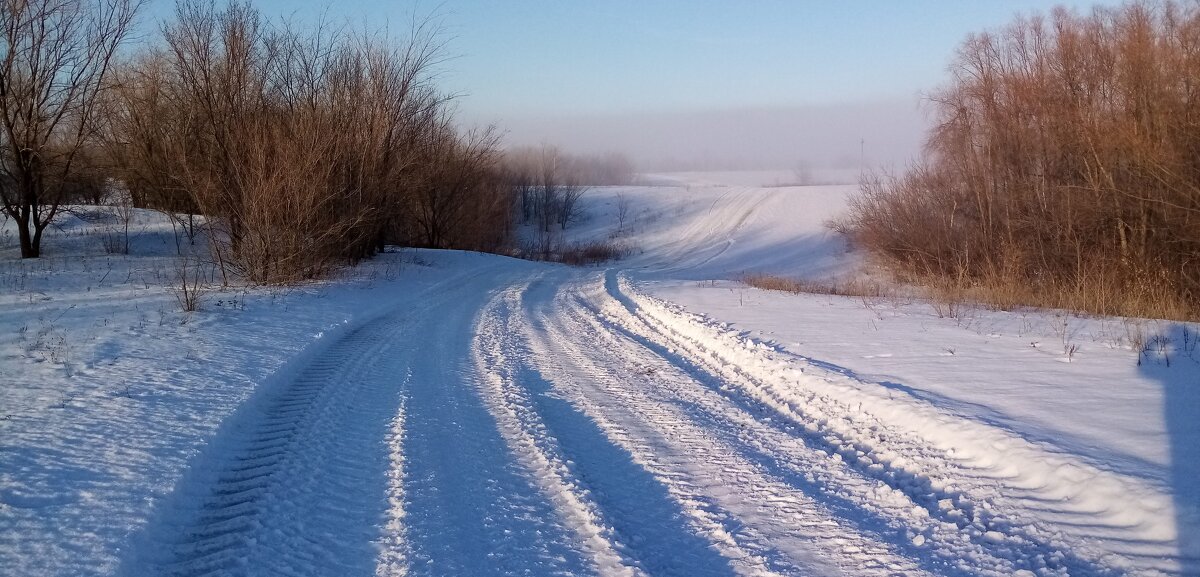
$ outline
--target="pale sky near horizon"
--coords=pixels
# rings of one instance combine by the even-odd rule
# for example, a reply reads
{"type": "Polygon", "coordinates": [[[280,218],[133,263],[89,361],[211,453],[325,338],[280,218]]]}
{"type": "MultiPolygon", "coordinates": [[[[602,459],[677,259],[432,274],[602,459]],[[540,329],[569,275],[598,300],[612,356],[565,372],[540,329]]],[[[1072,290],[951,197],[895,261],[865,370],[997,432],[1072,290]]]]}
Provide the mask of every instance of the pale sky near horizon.
{"type": "MultiPolygon", "coordinates": [[[[721,163],[782,168],[801,160],[814,164],[828,164],[858,153],[862,142],[876,162],[896,165],[917,154],[925,120],[918,106],[920,95],[942,84],[955,49],[969,33],[1003,26],[1019,13],[1047,12],[1058,3],[1085,11],[1093,2],[1041,0],[797,1],[775,0],[611,0],[588,2],[559,0],[458,0],[410,2],[387,0],[253,0],[264,15],[314,20],[321,16],[353,25],[404,33],[415,18],[433,17],[442,27],[447,59],[439,67],[439,86],[456,94],[460,121],[465,125],[497,124],[509,145],[557,144],[575,152],[624,151],[646,164],[705,158],[721,163]]],[[[172,0],[152,0],[148,18],[170,15],[172,0]]]]}

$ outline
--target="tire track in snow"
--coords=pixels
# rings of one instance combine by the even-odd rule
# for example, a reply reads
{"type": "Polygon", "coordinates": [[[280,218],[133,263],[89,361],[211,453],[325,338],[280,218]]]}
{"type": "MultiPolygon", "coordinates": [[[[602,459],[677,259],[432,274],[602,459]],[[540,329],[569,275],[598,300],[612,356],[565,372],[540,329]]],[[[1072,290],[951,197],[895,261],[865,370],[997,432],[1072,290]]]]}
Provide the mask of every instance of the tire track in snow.
{"type": "Polygon", "coordinates": [[[660,272],[698,269],[719,258],[732,248],[737,234],[751,217],[765,201],[767,197],[745,188],[737,188],[726,192],[712,202],[703,218],[697,218],[678,238],[660,248],[666,257],[658,263],[660,272]],[[718,212],[727,218],[717,219],[713,212],[718,212]]]}
{"type": "Polygon", "coordinates": [[[384,482],[388,462],[382,458],[387,425],[396,415],[403,383],[388,374],[388,367],[375,362],[388,344],[401,336],[403,325],[397,317],[386,316],[356,328],[318,355],[285,386],[251,401],[255,405],[235,416],[236,421],[193,466],[149,540],[146,557],[127,567],[129,574],[147,573],[184,576],[253,574],[265,570],[294,575],[363,574],[375,571],[377,553],[373,544],[383,509],[375,493],[384,482]]]}
{"type": "MultiPolygon", "coordinates": [[[[853,567],[851,574],[863,574],[868,568],[890,573],[902,566],[901,574],[913,574],[922,570],[945,575],[1011,575],[1018,570],[1007,558],[993,555],[977,546],[955,523],[941,524],[924,512],[914,515],[913,502],[880,480],[862,474],[834,448],[820,445],[813,447],[802,429],[774,423],[771,412],[737,395],[729,384],[705,373],[677,357],[670,347],[662,345],[616,325],[601,321],[598,311],[579,301],[577,320],[608,341],[636,343],[652,354],[642,366],[654,367],[655,401],[673,409],[673,417],[664,422],[685,423],[711,437],[743,466],[774,484],[772,500],[804,499],[806,512],[824,510],[823,522],[806,522],[805,536],[822,535],[823,525],[839,525],[851,530],[850,535],[821,536],[821,540],[849,544],[844,567],[853,567]],[[878,562],[866,567],[854,564],[868,558],[878,562]],[[938,546],[925,547],[927,539],[938,546]]],[[[838,559],[840,551],[829,550],[823,556],[838,559]]]]}
{"type": "MultiPolygon", "coordinates": [[[[795,430],[798,437],[870,478],[881,480],[925,510],[925,514],[945,527],[970,537],[971,546],[965,549],[953,539],[944,542],[935,534],[921,537],[958,551],[968,565],[978,562],[977,554],[1012,563],[1012,570],[1091,575],[1123,575],[1133,566],[1156,567],[1164,558],[1123,553],[1139,561],[1135,564],[1095,545],[1107,521],[1068,511],[1074,507],[1060,492],[1077,493],[1086,508],[1086,492],[1095,488],[1051,479],[1020,479],[1013,464],[953,457],[912,431],[900,430],[862,410],[814,391],[791,398],[780,397],[769,383],[759,382],[751,371],[766,365],[748,349],[732,357],[673,329],[662,317],[678,314],[643,296],[636,302],[623,293],[612,273],[607,276],[601,297],[609,301],[595,310],[615,326],[647,342],[660,343],[665,356],[672,358],[681,369],[700,374],[717,389],[749,409],[781,417],[785,429],[795,430]],[[1091,538],[1072,538],[1056,527],[1040,524],[1029,508],[1064,507],[1060,521],[1069,530],[1082,527],[1095,532],[1091,538]],[[641,301],[649,302],[654,310],[643,310],[641,301]]],[[[973,423],[940,423],[952,436],[978,434],[973,423]]],[[[1013,449],[1024,458],[1026,446],[1014,439],[994,439],[999,450],[1013,449]]],[[[1139,503],[1125,503],[1120,506],[1141,510],[1139,503]]],[[[1107,483],[1112,480],[1086,475],[1082,477],[1107,483]]],[[[690,327],[688,319],[675,319],[690,327]]],[[[1115,506],[1120,499],[1108,500],[1115,506]]]]}
{"type": "MultiPolygon", "coordinates": [[[[568,302],[576,298],[566,292],[560,296],[558,308],[548,329],[546,342],[563,342],[566,333],[594,334],[599,340],[590,347],[575,346],[568,355],[575,367],[589,375],[595,385],[580,391],[597,414],[609,412],[612,431],[635,445],[646,445],[645,439],[657,439],[646,459],[655,462],[665,476],[687,480],[682,487],[715,520],[719,520],[740,548],[757,557],[773,569],[786,574],[923,575],[930,568],[907,557],[879,533],[879,527],[854,516],[839,516],[829,505],[828,496],[812,490],[823,487],[794,485],[761,462],[757,455],[741,450],[746,437],[761,424],[759,416],[739,413],[718,401],[714,411],[718,418],[699,419],[694,399],[705,394],[705,387],[690,374],[679,371],[657,350],[599,323],[591,311],[568,302]],[[608,362],[599,362],[590,351],[598,344],[622,353],[608,362]],[[642,376],[631,387],[629,374],[642,376]]],[[[789,448],[788,439],[772,438],[757,446],[789,448]]],[[[935,567],[940,574],[945,567],[935,567]]]]}
{"type": "Polygon", "coordinates": [[[524,289],[512,289],[488,305],[476,340],[477,363],[488,377],[484,390],[509,442],[538,473],[547,496],[572,523],[601,575],[667,575],[696,576],[733,574],[732,568],[689,523],[666,488],[618,445],[613,444],[596,424],[554,393],[553,388],[531,364],[532,352],[511,338],[519,328],[520,299],[524,289]]]}
{"type": "Polygon", "coordinates": [[[127,575],[457,575],[575,575],[588,573],[588,564],[525,468],[514,460],[472,383],[479,380],[468,357],[473,320],[494,289],[518,276],[511,267],[483,266],[431,286],[410,299],[423,311],[396,309],[345,334],[308,360],[291,378],[266,387],[226,423],[210,447],[199,456],[122,568],[127,575]]]}
{"type": "Polygon", "coordinates": [[[805,398],[790,396],[763,368],[760,350],[730,350],[710,326],[676,327],[689,320],[649,300],[642,306],[620,288],[615,275],[589,278],[569,269],[548,269],[543,283],[527,283],[530,268],[485,266],[413,296],[418,306],[438,313],[394,311],[349,332],[310,359],[290,380],[265,389],[227,424],[166,505],[125,573],[183,575],[278,573],[296,575],[388,574],[393,575],[591,574],[618,575],[921,574],[1125,574],[1125,559],[1026,516],[1012,501],[1045,499],[1070,523],[1084,518],[1050,492],[1064,490],[1063,481],[1006,477],[1002,466],[947,456],[937,443],[843,402],[811,382],[805,398]],[[998,485],[1027,493],[995,496],[998,485]]]}
{"type": "Polygon", "coordinates": [[[592,572],[574,535],[540,491],[536,477],[508,447],[478,388],[483,378],[476,369],[470,352],[474,328],[481,310],[498,289],[527,276],[525,269],[509,266],[477,269],[477,282],[449,282],[434,298],[417,302],[423,309],[420,325],[413,328],[410,346],[401,348],[409,382],[404,398],[403,431],[391,460],[400,462],[398,471],[393,468],[391,499],[396,512],[388,525],[401,528],[406,566],[395,573],[407,575],[584,575],[592,572]]]}
{"type": "Polygon", "coordinates": [[[409,575],[580,575],[592,572],[571,530],[566,527],[554,505],[545,499],[535,475],[507,445],[497,422],[481,399],[477,384],[484,378],[477,372],[469,354],[475,316],[490,295],[477,295],[439,311],[439,319],[420,337],[428,342],[415,366],[408,398],[404,447],[404,521],[411,553],[409,575]]]}
{"type": "MultiPolygon", "coordinates": [[[[569,464],[565,484],[604,491],[620,473],[588,466],[583,460],[594,458],[589,452],[573,451],[563,432],[581,428],[609,438],[604,444],[622,450],[624,461],[647,471],[685,514],[693,531],[709,540],[739,574],[921,574],[916,565],[826,514],[806,495],[763,474],[760,466],[739,456],[654,393],[664,375],[633,374],[630,363],[640,362],[670,370],[661,358],[629,339],[618,341],[575,317],[580,311],[563,305],[562,295],[554,296],[554,286],[544,285],[525,292],[520,303],[512,293],[503,330],[513,363],[522,365],[510,381],[507,405],[515,406],[523,422],[538,422],[531,435],[552,447],[549,452],[563,452],[569,464]]],[[[648,508],[639,523],[654,526],[654,511],[648,508]]],[[[598,499],[602,516],[610,510],[598,499]]],[[[683,387],[702,388],[688,380],[683,387]]]]}
{"type": "MultiPolygon", "coordinates": [[[[379,553],[375,575],[379,577],[405,577],[408,573],[408,559],[410,552],[404,537],[405,510],[404,475],[405,468],[403,450],[405,434],[405,422],[406,404],[403,398],[400,407],[390,425],[387,443],[389,450],[389,468],[387,472],[387,491],[388,513],[379,544],[379,553]]],[[[407,370],[403,381],[406,385],[411,382],[412,370],[407,370]]]]}

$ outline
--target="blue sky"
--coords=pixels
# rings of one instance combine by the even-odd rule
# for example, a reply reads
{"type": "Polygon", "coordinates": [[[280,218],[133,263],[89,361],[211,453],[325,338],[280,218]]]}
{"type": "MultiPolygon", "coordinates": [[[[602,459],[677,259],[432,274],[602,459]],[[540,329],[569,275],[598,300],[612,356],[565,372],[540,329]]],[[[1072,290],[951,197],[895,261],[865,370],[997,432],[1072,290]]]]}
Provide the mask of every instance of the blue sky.
{"type": "Polygon", "coordinates": [[[595,112],[672,111],[753,106],[787,106],[908,97],[940,80],[953,50],[967,32],[1007,21],[1017,9],[1050,6],[1052,2],[987,1],[891,2],[660,0],[656,1],[556,2],[449,2],[445,5],[447,29],[456,35],[449,48],[459,56],[446,80],[471,96],[471,109],[496,112],[567,111],[595,112]]]}
{"type": "MultiPolygon", "coordinates": [[[[806,0],[624,0],[590,1],[546,0],[410,2],[391,0],[258,0],[254,2],[265,14],[314,19],[321,14],[356,25],[403,33],[414,19],[432,15],[442,26],[448,59],[440,66],[440,86],[459,95],[458,108],[464,124],[496,123],[507,131],[512,145],[565,140],[568,147],[588,149],[629,147],[645,143],[645,134],[591,142],[570,125],[610,128],[627,122],[632,129],[650,119],[674,118],[687,127],[736,110],[779,110],[791,115],[829,115],[831,107],[849,118],[889,109],[915,127],[919,95],[940,85],[955,49],[968,33],[1001,26],[1018,13],[1047,10],[1060,3],[1085,9],[1092,3],[1033,0],[810,1],[806,0]]],[[[895,143],[895,157],[911,155],[920,137],[912,133],[905,143],[895,143]]],[[[170,0],[153,0],[151,15],[170,13],[170,0]]],[[[728,134],[711,134],[711,139],[728,139],[728,134]]],[[[845,139],[858,142],[864,134],[845,139]]]]}

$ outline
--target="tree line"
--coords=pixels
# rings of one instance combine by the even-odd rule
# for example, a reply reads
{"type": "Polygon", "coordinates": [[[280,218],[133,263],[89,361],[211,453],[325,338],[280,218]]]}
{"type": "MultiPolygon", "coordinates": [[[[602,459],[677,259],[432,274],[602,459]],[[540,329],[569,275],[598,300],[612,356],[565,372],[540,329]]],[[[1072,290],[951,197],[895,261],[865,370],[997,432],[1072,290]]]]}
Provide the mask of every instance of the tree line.
{"type": "Polygon", "coordinates": [[[632,169],[622,157],[583,161],[546,147],[532,162],[523,151],[502,152],[494,128],[463,131],[455,125],[447,95],[433,82],[442,56],[436,29],[419,23],[405,40],[324,25],[308,27],[267,19],[247,1],[218,5],[202,0],[181,0],[155,40],[124,54],[119,49],[130,35],[141,0],[0,0],[4,55],[0,67],[0,190],[3,212],[16,222],[23,258],[40,256],[42,233],[69,202],[97,202],[116,187],[127,193],[135,206],[160,210],[179,219],[184,228],[200,225],[220,273],[269,284],[318,277],[336,266],[372,256],[388,244],[490,251],[512,251],[515,227],[533,215],[564,228],[574,217],[583,182],[632,177],[632,169]],[[543,207],[534,211],[530,194],[539,189],[543,207]]]}
{"type": "Polygon", "coordinates": [[[1060,7],[1047,16],[1021,17],[999,31],[972,35],[961,45],[951,67],[951,83],[930,96],[936,122],[927,139],[923,161],[901,176],[874,175],[865,179],[841,227],[908,279],[972,291],[1001,305],[1038,304],[1105,313],[1184,318],[1200,317],[1200,4],[1169,1],[1135,2],[1080,14],[1060,7]]]}

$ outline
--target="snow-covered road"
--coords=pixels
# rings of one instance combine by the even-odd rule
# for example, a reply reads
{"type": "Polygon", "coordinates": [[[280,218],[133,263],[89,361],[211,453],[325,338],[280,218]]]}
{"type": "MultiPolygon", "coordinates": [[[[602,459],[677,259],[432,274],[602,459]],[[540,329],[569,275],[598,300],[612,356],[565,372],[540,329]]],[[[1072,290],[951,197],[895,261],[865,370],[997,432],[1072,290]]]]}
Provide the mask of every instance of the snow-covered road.
{"type": "Polygon", "coordinates": [[[123,568],[130,575],[260,574],[265,568],[291,575],[910,575],[1114,575],[1171,569],[1177,561],[1171,499],[1134,479],[1099,470],[985,425],[958,419],[918,399],[878,390],[730,332],[637,291],[618,270],[586,271],[485,258],[410,300],[348,332],[231,419],[160,512],[123,568]]]}
{"type": "Polygon", "coordinates": [[[169,227],[144,237],[141,257],[88,254],[86,234],[63,235],[82,255],[38,267],[0,268],[0,326],[18,337],[0,341],[0,370],[15,377],[0,392],[0,575],[415,575],[444,576],[521,575],[1036,575],[1041,576],[1200,575],[1200,428],[1194,419],[1200,400],[1194,327],[1069,318],[1042,311],[979,311],[946,319],[923,304],[758,291],[728,280],[743,270],[837,275],[858,258],[822,226],[848,187],[601,189],[587,199],[590,216],[572,234],[631,243],[636,254],[606,268],[575,268],[451,250],[384,254],[353,277],[289,292],[219,292],[195,315],[180,314],[157,282],[170,262],[169,227]],[[1113,325],[1155,336],[1163,328],[1184,332],[1155,357],[1112,335],[1113,325]],[[614,228],[613,209],[623,197],[634,200],[630,221],[614,228]],[[1041,342],[1076,345],[1075,359],[1041,342]]]}
{"type": "Polygon", "coordinates": [[[193,463],[175,493],[165,502],[121,570],[128,575],[288,574],[297,575],[339,575],[392,574],[465,575],[519,573],[523,566],[574,574],[586,567],[570,536],[539,491],[536,481],[514,461],[474,385],[479,379],[469,354],[475,318],[490,296],[515,280],[521,269],[499,259],[478,258],[478,267],[466,267],[355,327],[310,356],[308,364],[279,381],[224,423],[216,439],[193,463]]]}

